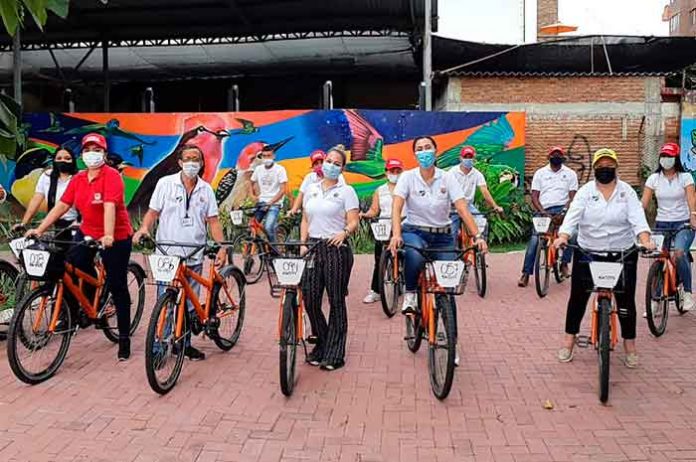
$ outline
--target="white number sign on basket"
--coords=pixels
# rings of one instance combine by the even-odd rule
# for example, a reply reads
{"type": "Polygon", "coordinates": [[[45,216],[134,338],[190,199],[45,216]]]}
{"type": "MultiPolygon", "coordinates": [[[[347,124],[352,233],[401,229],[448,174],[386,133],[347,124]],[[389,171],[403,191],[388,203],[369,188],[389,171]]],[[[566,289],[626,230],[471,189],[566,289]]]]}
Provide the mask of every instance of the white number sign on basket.
{"type": "Polygon", "coordinates": [[[482,233],[484,232],[487,226],[488,221],[486,217],[484,216],[478,215],[474,215],[474,218],[479,232],[482,233]]]}
{"type": "Polygon", "coordinates": [[[45,274],[48,264],[50,256],[49,252],[42,250],[26,249],[22,251],[23,257],[23,262],[26,273],[30,276],[37,277],[41,277],[45,274]]]}
{"type": "Polygon", "coordinates": [[[12,252],[15,257],[15,258],[19,258],[22,251],[25,247],[27,242],[27,239],[22,237],[23,238],[18,238],[13,240],[9,243],[12,252]]]}
{"type": "Polygon", "coordinates": [[[385,241],[389,240],[391,233],[392,224],[390,220],[379,220],[381,221],[371,223],[371,226],[374,237],[377,241],[385,241]]]}
{"type": "Polygon", "coordinates": [[[230,212],[230,217],[233,224],[237,226],[241,225],[243,220],[243,211],[241,210],[233,210],[231,211],[230,212]]]}
{"type": "Polygon", "coordinates": [[[595,287],[605,289],[611,289],[615,288],[619,281],[620,276],[623,269],[623,264],[615,262],[590,262],[590,268],[593,281],[595,287]]]}
{"type": "Polygon", "coordinates": [[[652,234],[651,238],[653,242],[654,242],[656,247],[656,251],[660,252],[664,244],[665,236],[661,234],[652,234]]]}
{"type": "Polygon", "coordinates": [[[535,231],[538,233],[547,233],[551,223],[551,217],[534,217],[532,218],[535,231]]]}
{"type": "Polygon", "coordinates": [[[299,284],[301,280],[306,264],[305,259],[293,258],[279,258],[273,260],[274,268],[280,285],[287,286],[295,286],[299,284]]]}
{"type": "Polygon", "coordinates": [[[439,285],[444,288],[453,288],[459,285],[465,268],[465,264],[462,260],[446,261],[437,260],[433,262],[433,265],[435,272],[436,279],[439,285]]]}
{"type": "Polygon", "coordinates": [[[158,282],[169,283],[175,278],[179,265],[180,257],[176,256],[163,255],[159,254],[153,254],[148,256],[149,262],[154,280],[158,282]]]}

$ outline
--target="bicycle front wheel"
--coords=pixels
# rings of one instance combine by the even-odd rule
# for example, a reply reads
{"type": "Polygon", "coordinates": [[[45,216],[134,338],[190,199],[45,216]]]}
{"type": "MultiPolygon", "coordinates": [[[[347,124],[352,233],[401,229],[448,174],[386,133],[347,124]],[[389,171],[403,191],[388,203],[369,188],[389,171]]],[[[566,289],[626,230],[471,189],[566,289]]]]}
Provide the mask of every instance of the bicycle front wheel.
{"type": "Polygon", "coordinates": [[[286,396],[291,396],[293,392],[295,381],[296,351],[298,342],[297,338],[296,323],[297,301],[295,293],[289,293],[286,291],[284,295],[281,324],[281,332],[279,345],[280,385],[282,393],[286,396]]]}
{"type": "Polygon", "coordinates": [[[547,263],[547,248],[548,244],[546,240],[547,239],[539,238],[536,251],[535,276],[535,285],[538,296],[542,298],[547,295],[550,281],[550,269],[547,263]]]}
{"type": "Polygon", "coordinates": [[[0,338],[4,338],[7,332],[8,327],[16,306],[21,300],[17,282],[18,280],[19,272],[15,266],[5,260],[0,260],[0,338]]]}
{"type": "MultiPolygon", "coordinates": [[[[382,253],[379,264],[380,283],[379,281],[380,300],[383,311],[388,318],[393,317],[397,309],[401,295],[401,290],[399,280],[394,280],[394,260],[391,252],[385,249],[382,253]]],[[[379,242],[374,245],[381,245],[379,242]]]]}
{"type": "Polygon", "coordinates": [[[669,310],[669,299],[664,296],[663,287],[665,283],[664,278],[664,263],[659,260],[654,261],[649,270],[646,284],[645,303],[646,318],[650,332],[656,337],[663,335],[666,329],[669,310]]]}
{"type": "Polygon", "coordinates": [[[56,306],[56,300],[53,294],[53,287],[43,286],[28,294],[13,316],[8,333],[7,351],[9,364],[16,377],[23,382],[32,385],[40,383],[52,377],[62,364],[67,354],[73,332],[69,307],[64,303],[56,306]],[[51,331],[52,320],[57,310],[58,312],[55,328],[51,331]]]}
{"type": "Polygon", "coordinates": [[[263,274],[265,262],[261,255],[262,251],[260,247],[261,241],[241,234],[236,240],[232,248],[232,252],[229,257],[231,264],[241,269],[245,277],[248,284],[254,284],[259,281],[263,274]]]}
{"type": "Polygon", "coordinates": [[[476,251],[475,254],[475,277],[478,295],[483,298],[486,294],[487,286],[487,273],[485,256],[482,252],[476,251]]]}
{"type": "MultiPolygon", "coordinates": [[[[128,263],[127,272],[127,284],[130,301],[130,327],[129,334],[132,336],[136,331],[143,314],[145,299],[145,272],[138,263],[132,261],[128,263]]],[[[101,305],[101,312],[106,321],[103,332],[107,339],[114,343],[118,342],[119,338],[116,309],[114,304],[112,295],[107,293],[101,305]]]]}
{"type": "Polygon", "coordinates": [[[167,394],[175,386],[183,368],[185,344],[185,339],[188,332],[187,318],[183,314],[181,336],[176,337],[176,328],[180,312],[175,292],[166,291],[158,300],[152,312],[146,338],[145,349],[145,365],[148,382],[151,388],[157,393],[161,395],[167,394]]]}
{"type": "Polygon", "coordinates": [[[454,322],[455,307],[453,298],[439,293],[436,297],[436,308],[431,315],[435,317],[435,341],[429,345],[429,357],[428,364],[431,387],[434,394],[439,400],[443,400],[449,395],[453,382],[455,365],[456,345],[457,341],[454,322]]]}
{"type": "Polygon", "coordinates": [[[599,398],[602,403],[606,403],[608,399],[609,391],[610,359],[610,351],[611,347],[610,342],[611,337],[610,320],[612,307],[610,299],[602,299],[599,303],[599,327],[598,331],[599,335],[598,355],[599,377],[599,398]]]}
{"type": "Polygon", "coordinates": [[[212,332],[211,338],[220,349],[224,351],[228,351],[234,347],[238,340],[242,330],[245,314],[245,284],[244,277],[238,269],[232,266],[228,266],[221,269],[219,273],[225,282],[224,286],[217,284],[214,286],[212,299],[217,326],[212,332]]]}

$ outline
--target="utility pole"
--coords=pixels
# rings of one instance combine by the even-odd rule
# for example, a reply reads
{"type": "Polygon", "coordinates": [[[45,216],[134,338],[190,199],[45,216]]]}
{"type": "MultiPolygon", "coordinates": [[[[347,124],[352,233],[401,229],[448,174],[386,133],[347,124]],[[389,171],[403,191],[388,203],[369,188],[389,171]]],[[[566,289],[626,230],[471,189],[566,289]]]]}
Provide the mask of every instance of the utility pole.
{"type": "Polygon", "coordinates": [[[426,111],[432,111],[432,44],[431,40],[432,36],[432,0],[425,0],[425,6],[424,17],[425,23],[423,41],[423,75],[425,107],[426,111]]]}

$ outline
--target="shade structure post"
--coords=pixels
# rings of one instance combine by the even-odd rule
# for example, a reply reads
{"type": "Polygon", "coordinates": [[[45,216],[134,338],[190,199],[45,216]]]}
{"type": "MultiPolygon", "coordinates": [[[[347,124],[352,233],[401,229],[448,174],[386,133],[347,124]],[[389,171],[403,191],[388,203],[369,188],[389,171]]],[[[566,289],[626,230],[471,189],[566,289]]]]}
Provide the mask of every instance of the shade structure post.
{"type": "Polygon", "coordinates": [[[425,85],[424,91],[425,109],[427,111],[432,111],[432,26],[432,0],[425,0],[424,23],[423,46],[423,81],[425,85]]]}

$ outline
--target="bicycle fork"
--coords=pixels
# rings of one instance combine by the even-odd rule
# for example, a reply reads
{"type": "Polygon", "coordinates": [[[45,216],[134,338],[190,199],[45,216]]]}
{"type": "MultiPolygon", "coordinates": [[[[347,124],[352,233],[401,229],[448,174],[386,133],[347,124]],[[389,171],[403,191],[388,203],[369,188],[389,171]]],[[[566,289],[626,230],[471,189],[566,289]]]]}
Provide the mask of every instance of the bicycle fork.
{"type": "Polygon", "coordinates": [[[600,301],[608,299],[610,303],[611,309],[609,318],[610,336],[610,348],[612,351],[618,343],[618,312],[614,302],[612,304],[612,296],[611,292],[600,292],[593,302],[593,307],[591,316],[591,331],[590,342],[596,349],[599,348],[599,330],[600,314],[599,309],[600,301]]]}

